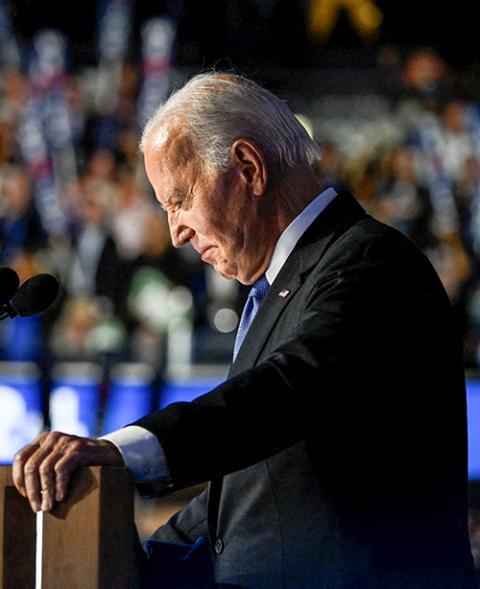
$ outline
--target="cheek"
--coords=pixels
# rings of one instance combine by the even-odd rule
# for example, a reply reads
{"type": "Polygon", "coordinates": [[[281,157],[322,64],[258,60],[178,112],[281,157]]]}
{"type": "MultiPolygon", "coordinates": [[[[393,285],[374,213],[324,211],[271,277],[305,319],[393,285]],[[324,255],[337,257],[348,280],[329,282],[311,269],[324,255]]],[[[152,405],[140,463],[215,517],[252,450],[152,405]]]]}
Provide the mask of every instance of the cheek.
{"type": "Polygon", "coordinates": [[[205,236],[208,240],[212,240],[226,252],[230,252],[235,253],[240,251],[244,242],[245,212],[226,206],[224,197],[215,203],[215,205],[201,210],[197,216],[198,221],[197,232],[205,236]]]}
{"type": "Polygon", "coordinates": [[[233,221],[232,221],[229,226],[224,227],[222,231],[218,233],[218,241],[222,246],[226,254],[228,252],[230,256],[238,256],[242,255],[244,240],[243,233],[239,227],[235,225],[233,221]]]}
{"type": "Polygon", "coordinates": [[[227,244],[230,240],[230,236],[234,230],[234,219],[228,218],[226,214],[219,212],[205,217],[202,226],[204,234],[213,239],[219,244],[227,244]]]}

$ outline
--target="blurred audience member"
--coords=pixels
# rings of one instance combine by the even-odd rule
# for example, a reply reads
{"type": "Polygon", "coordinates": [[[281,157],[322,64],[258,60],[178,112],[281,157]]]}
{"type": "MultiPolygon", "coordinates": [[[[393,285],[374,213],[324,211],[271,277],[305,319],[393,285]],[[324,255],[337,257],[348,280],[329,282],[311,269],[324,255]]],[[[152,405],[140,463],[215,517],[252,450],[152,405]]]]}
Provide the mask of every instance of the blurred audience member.
{"type": "Polygon", "coordinates": [[[321,150],[321,156],[315,164],[315,171],[321,183],[323,190],[331,186],[332,186],[339,192],[346,187],[344,179],[344,175],[345,173],[343,169],[345,159],[337,146],[330,142],[324,142],[319,145],[321,150]]]}
{"type": "Polygon", "coordinates": [[[453,183],[457,185],[461,180],[465,167],[467,161],[473,152],[473,145],[467,124],[467,106],[462,100],[455,99],[447,102],[441,113],[441,124],[443,132],[443,137],[440,145],[441,149],[442,162],[446,173],[453,183]]]}
{"type": "Polygon", "coordinates": [[[178,318],[177,314],[187,314],[190,322],[194,319],[195,312],[194,305],[199,303],[188,294],[189,302],[184,298],[194,287],[197,273],[204,272],[198,262],[191,263],[177,250],[171,245],[166,216],[162,211],[153,209],[143,225],[143,242],[140,254],[126,266],[125,283],[127,290],[125,294],[125,319],[132,334],[132,354],[135,359],[142,359],[152,364],[161,365],[165,358],[165,349],[167,333],[178,318]]]}
{"type": "Polygon", "coordinates": [[[78,296],[68,299],[60,315],[52,330],[50,344],[51,350],[57,360],[93,361],[98,362],[104,360],[106,356],[118,359],[122,356],[126,341],[126,334],[122,325],[105,306],[101,300],[91,297],[78,296]]]}
{"type": "Polygon", "coordinates": [[[46,237],[33,198],[30,182],[25,171],[20,166],[3,166],[0,172],[0,264],[4,262],[17,251],[23,249],[38,249],[45,245],[46,237]]]}
{"type": "Polygon", "coordinates": [[[98,149],[89,158],[83,178],[84,189],[88,192],[94,194],[104,202],[106,206],[113,207],[116,197],[116,164],[114,154],[110,151],[106,149],[98,149]]]}
{"type": "Polygon", "coordinates": [[[431,243],[432,237],[430,228],[432,209],[428,190],[419,184],[416,173],[414,155],[407,147],[400,147],[395,149],[391,155],[389,173],[384,183],[379,187],[372,213],[381,220],[397,228],[411,238],[419,247],[424,248],[431,243]]]}
{"type": "Polygon", "coordinates": [[[404,96],[420,100],[424,107],[434,109],[447,98],[451,95],[452,89],[451,75],[447,64],[440,56],[435,49],[429,47],[415,48],[407,58],[403,68],[404,96]]]}
{"type": "MultiPolygon", "coordinates": [[[[123,169],[119,176],[115,209],[112,219],[112,233],[117,245],[119,254],[125,259],[130,260],[140,255],[146,239],[145,232],[149,233],[148,221],[151,216],[155,215],[153,203],[148,202],[148,198],[142,189],[140,183],[133,173],[123,169]]],[[[158,237],[162,242],[162,230],[158,237]]]]}
{"type": "Polygon", "coordinates": [[[122,279],[122,267],[115,243],[110,230],[110,222],[111,204],[105,192],[95,192],[92,185],[87,183],[82,186],[84,191],[80,198],[78,214],[79,223],[73,238],[73,247],[68,285],[69,292],[74,296],[82,295],[89,296],[94,295],[103,296],[116,303],[122,279]]]}
{"type": "Polygon", "coordinates": [[[15,69],[5,68],[0,74],[0,120],[5,121],[9,121],[16,125],[21,117],[28,92],[29,86],[27,81],[21,72],[15,69]]]}

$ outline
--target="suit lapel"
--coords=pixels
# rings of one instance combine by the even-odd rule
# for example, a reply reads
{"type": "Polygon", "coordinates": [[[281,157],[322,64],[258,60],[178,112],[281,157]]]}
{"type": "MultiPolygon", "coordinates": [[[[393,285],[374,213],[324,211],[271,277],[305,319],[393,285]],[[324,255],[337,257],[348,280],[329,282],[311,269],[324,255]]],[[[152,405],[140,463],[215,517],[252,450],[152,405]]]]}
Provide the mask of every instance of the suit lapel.
{"type": "Polygon", "coordinates": [[[229,378],[255,365],[275,325],[288,305],[294,298],[309,271],[317,264],[332,241],[342,232],[342,228],[350,225],[366,214],[363,209],[348,191],[339,194],[312,224],[301,238],[271,286],[246,336],[235,360],[230,370],[229,378]]]}
{"type": "Polygon", "coordinates": [[[282,313],[301,285],[301,279],[297,272],[286,275],[284,280],[279,281],[278,277],[271,286],[254,320],[247,333],[235,360],[231,368],[229,376],[233,376],[255,364],[272,330],[282,313]],[[280,296],[281,291],[288,291],[287,296],[280,296]]]}

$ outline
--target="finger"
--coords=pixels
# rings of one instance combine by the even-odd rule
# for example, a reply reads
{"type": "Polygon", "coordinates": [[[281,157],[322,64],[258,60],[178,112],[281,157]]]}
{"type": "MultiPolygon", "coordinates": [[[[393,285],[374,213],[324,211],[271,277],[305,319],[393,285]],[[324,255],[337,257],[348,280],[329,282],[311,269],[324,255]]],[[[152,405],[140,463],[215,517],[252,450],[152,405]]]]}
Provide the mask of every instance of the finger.
{"type": "Polygon", "coordinates": [[[55,503],[55,464],[60,460],[61,456],[60,452],[57,450],[48,456],[42,463],[39,468],[41,503],[41,511],[50,511],[53,507],[55,503]]]}
{"type": "MultiPolygon", "coordinates": [[[[42,500],[42,487],[41,476],[48,482],[49,478],[53,479],[54,475],[53,466],[58,457],[49,462],[47,458],[55,453],[55,448],[59,438],[62,435],[57,432],[52,432],[47,434],[39,441],[40,445],[37,449],[28,459],[25,463],[23,471],[24,475],[24,483],[27,497],[33,510],[40,511],[42,500]]],[[[49,484],[53,487],[53,482],[49,484]]]]}
{"type": "Polygon", "coordinates": [[[61,459],[70,448],[75,447],[78,442],[76,437],[58,432],[52,432],[51,437],[49,441],[52,445],[49,453],[44,459],[39,468],[41,503],[41,511],[50,511],[53,507],[55,503],[56,475],[56,466],[61,459]]]}
{"type": "Polygon", "coordinates": [[[12,476],[14,484],[19,492],[25,497],[27,494],[25,484],[24,468],[27,461],[38,449],[40,445],[40,440],[46,436],[46,434],[42,434],[39,438],[21,449],[16,454],[13,461],[12,470],[12,476]]]}
{"type": "Polygon", "coordinates": [[[40,494],[41,487],[38,470],[38,460],[35,459],[36,453],[25,463],[24,473],[26,496],[34,512],[40,511],[41,505],[41,492],[40,494]]]}

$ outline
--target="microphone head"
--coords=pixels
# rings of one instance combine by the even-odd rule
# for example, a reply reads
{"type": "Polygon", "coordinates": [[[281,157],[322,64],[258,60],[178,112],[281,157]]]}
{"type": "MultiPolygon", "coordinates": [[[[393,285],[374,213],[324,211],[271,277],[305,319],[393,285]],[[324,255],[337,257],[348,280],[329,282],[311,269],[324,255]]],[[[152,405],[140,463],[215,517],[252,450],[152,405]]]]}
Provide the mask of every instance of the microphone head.
{"type": "Polygon", "coordinates": [[[13,296],[17,292],[20,282],[19,278],[16,272],[10,268],[6,267],[2,267],[0,270],[0,304],[8,302],[13,296]]]}
{"type": "Polygon", "coordinates": [[[22,284],[19,290],[13,297],[11,301],[11,305],[19,315],[24,317],[43,312],[55,302],[59,291],[59,284],[54,276],[47,274],[39,274],[30,278],[22,284]]]}

